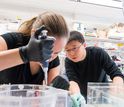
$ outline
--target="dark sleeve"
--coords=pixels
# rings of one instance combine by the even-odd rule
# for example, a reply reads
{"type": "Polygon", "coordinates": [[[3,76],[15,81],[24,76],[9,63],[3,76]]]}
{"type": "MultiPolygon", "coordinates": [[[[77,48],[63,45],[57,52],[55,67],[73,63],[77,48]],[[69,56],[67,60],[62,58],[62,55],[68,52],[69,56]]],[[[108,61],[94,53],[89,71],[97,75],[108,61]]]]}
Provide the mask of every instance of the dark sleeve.
{"type": "Polygon", "coordinates": [[[24,36],[24,34],[15,32],[10,32],[12,33],[7,33],[0,36],[3,37],[3,38],[6,42],[8,49],[18,48],[18,47],[26,45],[28,43],[30,36],[24,36]]]}
{"type": "Polygon", "coordinates": [[[65,60],[65,66],[66,74],[69,80],[70,81],[74,81],[78,83],[79,82],[78,79],[77,75],[78,75],[76,72],[75,68],[74,70],[74,65],[72,61],[70,61],[67,57],[65,60]]]}
{"type": "Polygon", "coordinates": [[[100,57],[101,55],[101,59],[102,63],[101,63],[103,67],[106,72],[110,77],[112,80],[115,76],[119,76],[123,78],[124,80],[124,77],[120,70],[116,65],[115,63],[110,57],[107,52],[102,49],[101,50],[100,54],[101,53],[100,57]]]}
{"type": "Polygon", "coordinates": [[[60,61],[58,55],[56,58],[49,63],[49,68],[47,69],[51,69],[60,65],[60,61]]]}

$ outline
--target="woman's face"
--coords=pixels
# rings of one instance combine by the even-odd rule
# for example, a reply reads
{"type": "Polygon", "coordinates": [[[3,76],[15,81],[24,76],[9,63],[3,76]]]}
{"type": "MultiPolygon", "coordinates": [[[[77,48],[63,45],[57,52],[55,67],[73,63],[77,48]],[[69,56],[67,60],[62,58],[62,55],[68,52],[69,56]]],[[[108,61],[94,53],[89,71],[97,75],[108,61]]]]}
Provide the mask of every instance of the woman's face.
{"type": "Polygon", "coordinates": [[[68,58],[74,62],[78,62],[84,59],[85,59],[86,55],[86,51],[84,46],[85,45],[77,41],[74,40],[70,42],[65,46],[66,55],[68,58]]]}
{"type": "Polygon", "coordinates": [[[51,57],[50,61],[54,59],[55,59],[65,46],[66,45],[66,41],[67,41],[66,37],[56,37],[56,39],[54,43],[53,52],[51,56],[51,57]]]}

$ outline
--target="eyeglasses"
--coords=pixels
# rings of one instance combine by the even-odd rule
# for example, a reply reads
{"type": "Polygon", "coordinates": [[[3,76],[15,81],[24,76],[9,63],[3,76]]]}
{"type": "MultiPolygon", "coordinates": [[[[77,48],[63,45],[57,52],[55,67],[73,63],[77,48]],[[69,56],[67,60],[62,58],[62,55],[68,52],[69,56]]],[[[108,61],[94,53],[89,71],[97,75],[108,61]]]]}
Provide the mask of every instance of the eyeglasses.
{"type": "Polygon", "coordinates": [[[71,49],[69,49],[65,50],[66,53],[70,53],[71,51],[76,52],[77,52],[79,48],[80,48],[82,44],[78,46],[71,49]]]}

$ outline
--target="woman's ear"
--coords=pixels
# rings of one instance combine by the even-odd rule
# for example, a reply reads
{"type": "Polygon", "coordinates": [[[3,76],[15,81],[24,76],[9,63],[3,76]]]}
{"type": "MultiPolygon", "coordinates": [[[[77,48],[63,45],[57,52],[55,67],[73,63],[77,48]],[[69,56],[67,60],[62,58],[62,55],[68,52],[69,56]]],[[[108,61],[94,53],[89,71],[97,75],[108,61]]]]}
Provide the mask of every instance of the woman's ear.
{"type": "Polygon", "coordinates": [[[83,43],[83,45],[86,49],[87,44],[86,46],[86,43],[83,43]]]}

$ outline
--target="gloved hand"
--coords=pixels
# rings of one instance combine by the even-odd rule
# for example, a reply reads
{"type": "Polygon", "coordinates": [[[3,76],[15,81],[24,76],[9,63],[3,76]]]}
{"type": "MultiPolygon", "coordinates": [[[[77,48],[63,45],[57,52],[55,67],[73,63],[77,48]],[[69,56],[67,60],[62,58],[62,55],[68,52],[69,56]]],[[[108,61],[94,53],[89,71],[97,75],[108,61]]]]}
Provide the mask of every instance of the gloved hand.
{"type": "Polygon", "coordinates": [[[50,86],[57,88],[64,89],[64,90],[68,90],[69,88],[69,82],[67,80],[60,76],[58,76],[54,78],[51,83],[50,86]]]}
{"type": "Polygon", "coordinates": [[[42,63],[43,62],[49,59],[50,59],[52,52],[53,45],[55,40],[53,37],[48,36],[44,36],[41,32],[43,29],[44,31],[44,26],[42,27],[37,30],[36,31],[31,37],[28,44],[25,46],[19,48],[19,52],[21,57],[24,62],[25,63],[29,61],[38,61],[42,63]],[[40,39],[38,39],[39,35],[40,37],[44,37],[40,39]]]}
{"type": "Polygon", "coordinates": [[[72,101],[72,107],[82,107],[81,104],[85,104],[86,102],[84,98],[81,94],[82,93],[76,93],[70,96],[72,101]]]}

